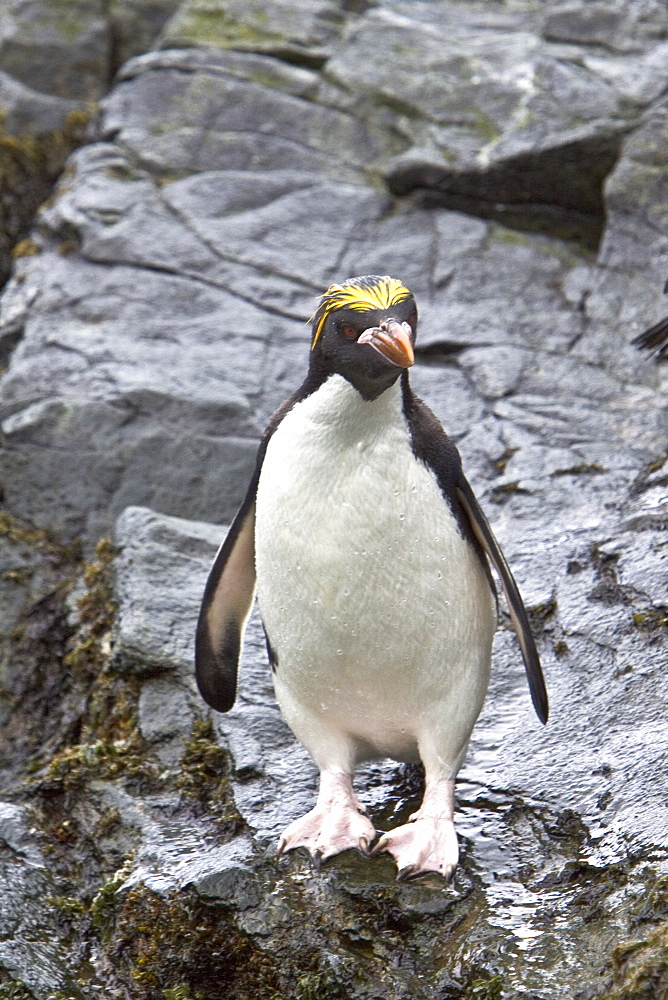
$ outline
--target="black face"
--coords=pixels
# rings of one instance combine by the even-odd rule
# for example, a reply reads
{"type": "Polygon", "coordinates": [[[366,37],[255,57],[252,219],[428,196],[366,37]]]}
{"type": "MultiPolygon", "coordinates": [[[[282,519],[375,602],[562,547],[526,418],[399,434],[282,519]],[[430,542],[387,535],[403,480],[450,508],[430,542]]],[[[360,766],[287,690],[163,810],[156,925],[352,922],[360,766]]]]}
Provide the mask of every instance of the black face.
{"type": "Polygon", "coordinates": [[[370,343],[358,343],[360,336],[366,331],[374,328],[393,329],[392,323],[408,324],[411,345],[415,342],[417,326],[417,309],[415,299],[411,296],[385,310],[378,309],[362,312],[346,308],[335,310],[327,317],[319,338],[311,354],[311,372],[319,374],[338,373],[344,377],[368,400],[375,399],[396,381],[404,367],[408,367],[412,360],[405,363],[395,363],[370,343]]]}

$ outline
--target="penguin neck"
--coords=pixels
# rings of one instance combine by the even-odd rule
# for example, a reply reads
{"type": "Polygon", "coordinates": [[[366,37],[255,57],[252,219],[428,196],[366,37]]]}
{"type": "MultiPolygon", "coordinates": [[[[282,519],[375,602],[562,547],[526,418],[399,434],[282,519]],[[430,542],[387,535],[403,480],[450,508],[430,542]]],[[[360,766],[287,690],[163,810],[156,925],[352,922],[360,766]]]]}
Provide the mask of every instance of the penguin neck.
{"type": "Polygon", "coordinates": [[[332,359],[325,356],[319,351],[312,351],[309,366],[309,372],[305,383],[314,387],[329,379],[336,374],[341,375],[349,384],[353,386],[364,400],[373,401],[383,395],[396,384],[403,372],[393,365],[382,361],[377,357],[359,356],[356,364],[352,365],[349,358],[341,360],[336,365],[332,365],[332,359]],[[376,362],[372,366],[369,362],[376,362]]]}
{"type": "Polygon", "coordinates": [[[403,411],[402,385],[398,380],[374,399],[366,399],[342,375],[334,374],[328,377],[309,399],[310,418],[323,435],[355,439],[375,436],[391,426],[406,427],[403,411]]]}

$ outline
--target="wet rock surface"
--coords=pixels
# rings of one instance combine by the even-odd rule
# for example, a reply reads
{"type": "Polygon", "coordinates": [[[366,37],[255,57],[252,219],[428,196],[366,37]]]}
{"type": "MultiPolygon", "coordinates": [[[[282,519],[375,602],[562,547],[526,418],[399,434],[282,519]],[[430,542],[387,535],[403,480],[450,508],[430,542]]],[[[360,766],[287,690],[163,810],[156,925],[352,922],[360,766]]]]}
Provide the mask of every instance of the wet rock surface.
{"type": "MultiPolygon", "coordinates": [[[[629,999],[665,995],[666,892],[665,667],[668,642],[668,370],[629,347],[631,338],[662,315],[668,231],[668,18],[656,0],[535,3],[396,2],[139,0],[46,4],[7,2],[0,17],[0,171],[6,149],[10,193],[0,237],[13,271],[0,300],[1,507],[0,514],[0,864],[0,998],[86,1000],[95,996],[165,1000],[265,997],[629,999]],[[533,716],[516,642],[503,613],[495,644],[492,684],[457,789],[462,863],[450,887],[433,877],[402,885],[390,859],[343,854],[315,872],[302,852],[275,860],[279,831],[314,802],[316,770],[277,713],[258,613],[248,626],[237,704],[227,716],[209,716],[191,676],[193,631],[207,570],[246,487],[260,433],[273,409],[300,381],[308,360],[308,318],[327,284],[357,273],[395,273],[416,293],[422,317],[413,383],[455,439],[530,609],[551,693],[551,720],[544,729],[533,716]],[[34,212],[74,148],[50,201],[34,212]]],[[[356,788],[380,831],[406,820],[421,796],[420,771],[387,762],[359,769],[356,788]]]]}

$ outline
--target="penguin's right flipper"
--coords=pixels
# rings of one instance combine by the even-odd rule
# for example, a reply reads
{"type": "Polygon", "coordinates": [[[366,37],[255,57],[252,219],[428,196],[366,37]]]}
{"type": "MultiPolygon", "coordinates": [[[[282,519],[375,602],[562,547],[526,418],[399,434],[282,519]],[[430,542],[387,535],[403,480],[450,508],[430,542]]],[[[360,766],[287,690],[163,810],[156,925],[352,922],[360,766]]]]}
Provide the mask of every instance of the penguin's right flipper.
{"type": "Polygon", "coordinates": [[[195,670],[198,687],[205,701],[217,711],[226,712],[232,708],[236,695],[238,666],[244,629],[252,604],[256,583],[254,538],[257,479],[255,476],[246,497],[215,559],[205,588],[197,628],[195,646],[195,670]]]}
{"type": "Polygon", "coordinates": [[[297,401],[310,392],[307,382],[279,407],[272,417],[259,446],[255,468],[244,500],[215,559],[205,588],[197,626],[195,645],[195,672],[199,691],[206,702],[217,711],[228,712],[235,703],[239,660],[244,630],[254,597],[256,582],[255,557],[255,519],[257,491],[263,462],[269,440],[283,418],[297,401]]]}

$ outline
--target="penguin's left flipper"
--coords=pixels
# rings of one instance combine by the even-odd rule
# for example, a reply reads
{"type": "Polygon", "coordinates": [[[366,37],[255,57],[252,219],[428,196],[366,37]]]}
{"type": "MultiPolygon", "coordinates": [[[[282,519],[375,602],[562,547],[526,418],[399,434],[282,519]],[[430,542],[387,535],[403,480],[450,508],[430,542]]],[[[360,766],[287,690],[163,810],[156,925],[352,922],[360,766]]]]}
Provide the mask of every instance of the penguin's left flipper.
{"type": "Polygon", "coordinates": [[[516,583],[483,512],[463,472],[458,451],[431,410],[408,390],[405,382],[404,409],[411,437],[414,454],[431,469],[439,484],[445,501],[449,504],[463,533],[478,552],[488,574],[491,586],[494,587],[485,554],[492,563],[500,578],[522,653],[533,705],[540,720],[545,723],[548,717],[548,698],[539,658],[524,605],[516,583]]]}
{"type": "Polygon", "coordinates": [[[470,485],[462,473],[455,487],[455,492],[473,533],[492,563],[501,581],[512,622],[520,644],[533,705],[540,721],[546,724],[549,711],[548,697],[539,657],[530,627],[526,610],[513,575],[497,542],[488,521],[477,500],[470,485]]]}
{"type": "Polygon", "coordinates": [[[232,708],[236,695],[238,665],[244,628],[253,600],[256,582],[254,533],[255,525],[255,498],[258,479],[254,477],[245,500],[236,516],[212,566],[205,589],[196,632],[195,651],[195,668],[198,687],[205,701],[217,711],[226,712],[232,708]]]}

